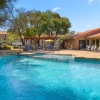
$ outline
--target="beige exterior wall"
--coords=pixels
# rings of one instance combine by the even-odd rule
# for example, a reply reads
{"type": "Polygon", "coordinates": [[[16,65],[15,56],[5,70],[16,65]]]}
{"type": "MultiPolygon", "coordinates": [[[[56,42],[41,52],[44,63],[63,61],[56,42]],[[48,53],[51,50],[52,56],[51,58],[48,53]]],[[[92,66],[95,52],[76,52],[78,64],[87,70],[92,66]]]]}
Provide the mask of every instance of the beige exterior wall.
{"type": "Polygon", "coordinates": [[[74,47],[75,50],[78,50],[79,46],[79,40],[75,40],[74,47]]]}
{"type": "Polygon", "coordinates": [[[65,47],[64,45],[65,49],[71,49],[78,50],[79,48],[79,40],[84,40],[88,41],[84,38],[79,38],[81,39],[69,39],[65,41],[64,40],[65,47]],[[72,49],[71,47],[72,44],[72,49]]]}
{"type": "MultiPolygon", "coordinates": [[[[70,49],[78,50],[79,48],[79,40],[80,40],[82,39],[77,40],[79,39],[72,39],[70,40],[71,39],[64,41],[64,45],[65,43],[64,48],[69,50],[70,49]],[[72,44],[72,48],[71,46],[72,44]]],[[[87,42],[89,40],[89,45],[92,46],[92,45],[97,46],[96,39],[97,41],[97,39],[99,40],[99,46],[100,48],[100,37],[99,39],[98,38],[96,38],[93,39],[83,39],[86,40],[86,47],[88,45],[87,42]],[[93,45],[93,40],[94,40],[94,44],[93,45]]]]}
{"type": "Polygon", "coordinates": [[[67,49],[78,49],[78,41],[74,39],[67,39],[69,40],[65,40],[64,43],[64,48],[67,49]]]}

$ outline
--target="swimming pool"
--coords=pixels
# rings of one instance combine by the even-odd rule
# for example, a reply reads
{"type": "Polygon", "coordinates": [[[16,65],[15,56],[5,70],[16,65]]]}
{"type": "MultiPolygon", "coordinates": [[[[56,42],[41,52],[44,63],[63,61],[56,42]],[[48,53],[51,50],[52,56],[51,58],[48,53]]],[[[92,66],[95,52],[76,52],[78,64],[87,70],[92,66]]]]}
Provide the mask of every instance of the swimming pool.
{"type": "Polygon", "coordinates": [[[32,57],[26,56],[20,56],[14,55],[12,56],[6,56],[0,57],[0,100],[100,100],[100,77],[99,79],[100,73],[100,60],[84,59],[73,59],[71,60],[69,59],[62,61],[51,59],[40,59],[32,57]]]}

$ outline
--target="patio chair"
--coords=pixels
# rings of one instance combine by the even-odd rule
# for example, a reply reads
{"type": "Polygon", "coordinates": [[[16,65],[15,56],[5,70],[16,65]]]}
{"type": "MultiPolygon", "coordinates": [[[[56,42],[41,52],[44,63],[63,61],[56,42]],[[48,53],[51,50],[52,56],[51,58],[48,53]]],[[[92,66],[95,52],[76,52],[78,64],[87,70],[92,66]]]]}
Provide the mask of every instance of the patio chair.
{"type": "Polygon", "coordinates": [[[73,49],[73,45],[71,45],[70,48],[71,51],[73,49]]]}
{"type": "Polygon", "coordinates": [[[97,52],[100,52],[100,45],[97,50],[97,52]]]}
{"type": "Polygon", "coordinates": [[[89,45],[87,45],[86,48],[87,51],[89,46],[89,45]]]}
{"type": "Polygon", "coordinates": [[[86,47],[86,50],[90,50],[91,48],[90,44],[89,46],[88,44],[86,47]]]}
{"type": "Polygon", "coordinates": [[[27,51],[32,50],[32,47],[28,45],[26,45],[24,49],[24,51],[27,51]]]}
{"type": "Polygon", "coordinates": [[[92,45],[92,48],[91,46],[90,51],[93,51],[94,47],[94,45],[92,45]]]}
{"type": "Polygon", "coordinates": [[[57,50],[59,50],[59,46],[57,45],[55,45],[54,48],[55,52],[57,50]]]}
{"type": "Polygon", "coordinates": [[[35,50],[43,50],[43,46],[37,46],[36,45],[35,50]]]}
{"type": "Polygon", "coordinates": [[[47,50],[49,51],[53,51],[54,50],[54,46],[49,46],[51,45],[47,46],[47,50]]]}
{"type": "Polygon", "coordinates": [[[97,50],[97,46],[94,46],[93,50],[91,51],[96,51],[97,50]]]}

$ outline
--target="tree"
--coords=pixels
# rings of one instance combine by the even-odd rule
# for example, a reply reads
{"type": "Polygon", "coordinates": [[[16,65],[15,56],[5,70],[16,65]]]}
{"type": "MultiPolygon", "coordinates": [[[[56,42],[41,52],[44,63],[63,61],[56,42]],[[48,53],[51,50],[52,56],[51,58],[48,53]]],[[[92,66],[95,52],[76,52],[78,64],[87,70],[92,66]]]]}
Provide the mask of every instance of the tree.
{"type": "Polygon", "coordinates": [[[52,18],[50,23],[53,31],[54,32],[56,33],[56,37],[58,35],[60,28],[60,19],[56,18],[52,18]]]}
{"type": "Polygon", "coordinates": [[[71,35],[74,35],[76,32],[72,30],[73,31],[69,31],[70,36],[71,35]]]}
{"type": "Polygon", "coordinates": [[[10,44],[11,44],[15,41],[20,41],[20,38],[18,34],[14,34],[10,32],[9,31],[8,38],[10,44]]]}
{"type": "Polygon", "coordinates": [[[30,14],[29,18],[30,20],[30,26],[34,26],[34,27],[36,30],[36,35],[40,36],[41,34],[41,26],[40,28],[41,19],[40,21],[41,11],[32,11],[30,14]]]}
{"type": "Polygon", "coordinates": [[[45,33],[50,36],[52,31],[51,28],[50,21],[52,17],[53,13],[49,10],[47,10],[47,11],[42,13],[41,16],[41,24],[42,32],[45,33]]]}
{"type": "Polygon", "coordinates": [[[25,45],[25,43],[23,37],[23,33],[28,30],[30,26],[30,22],[29,18],[30,14],[30,11],[25,11],[25,9],[18,9],[16,10],[16,14],[17,15],[13,16],[13,18],[10,24],[10,29],[7,31],[12,32],[18,34],[21,40],[23,45],[25,45]]]}
{"type": "MultiPolygon", "coordinates": [[[[37,11],[26,11],[23,9],[19,9],[17,10],[16,11],[15,16],[12,21],[11,26],[11,28],[9,30],[15,33],[19,34],[20,37],[23,45],[25,44],[22,37],[23,35],[26,36],[36,36],[40,37],[42,34],[43,33],[47,34],[48,36],[52,36],[54,33],[55,32],[57,37],[58,34],[66,34],[69,30],[69,29],[71,26],[71,24],[68,18],[62,17],[57,13],[55,13],[49,10],[45,12],[37,11]]],[[[38,42],[39,44],[39,41],[38,42]]]]}
{"type": "Polygon", "coordinates": [[[16,0],[0,0],[0,25],[5,25],[3,24],[7,21],[6,20],[10,19],[9,18],[12,13],[13,9],[14,5],[13,7],[14,2],[18,1],[16,0]]]}
{"type": "Polygon", "coordinates": [[[68,18],[62,17],[60,20],[60,25],[61,23],[60,28],[60,32],[61,34],[65,34],[69,32],[69,28],[71,27],[71,23],[70,23],[68,18]]]}
{"type": "Polygon", "coordinates": [[[48,34],[50,36],[51,35],[52,36],[55,32],[56,37],[58,34],[66,34],[69,30],[69,29],[71,26],[71,24],[68,18],[62,17],[57,13],[55,13],[51,11],[47,10],[49,11],[47,11],[43,13],[42,14],[41,25],[44,33],[48,34]]]}
{"type": "Polygon", "coordinates": [[[33,37],[36,36],[36,30],[34,26],[33,27],[29,27],[23,34],[23,36],[29,37],[33,37]]]}
{"type": "Polygon", "coordinates": [[[51,21],[52,30],[56,33],[56,37],[58,34],[64,34],[68,33],[69,29],[71,26],[71,24],[68,18],[62,17],[60,17],[60,15],[56,13],[54,13],[52,18],[51,21]]]}

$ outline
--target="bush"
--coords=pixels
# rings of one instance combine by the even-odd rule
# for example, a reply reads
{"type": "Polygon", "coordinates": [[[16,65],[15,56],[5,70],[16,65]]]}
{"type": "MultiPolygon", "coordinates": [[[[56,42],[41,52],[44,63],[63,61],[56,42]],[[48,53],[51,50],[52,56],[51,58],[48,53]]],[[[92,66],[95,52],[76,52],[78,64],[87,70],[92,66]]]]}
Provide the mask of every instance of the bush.
{"type": "Polygon", "coordinates": [[[6,46],[7,50],[12,50],[13,48],[13,46],[7,45],[6,46]]]}
{"type": "Polygon", "coordinates": [[[0,45],[0,50],[2,50],[2,45],[0,45]]]}
{"type": "Polygon", "coordinates": [[[4,45],[0,46],[2,47],[2,50],[6,50],[6,46],[4,45]]]}
{"type": "Polygon", "coordinates": [[[13,46],[7,45],[0,45],[0,50],[12,50],[13,48],[13,46]]]}

